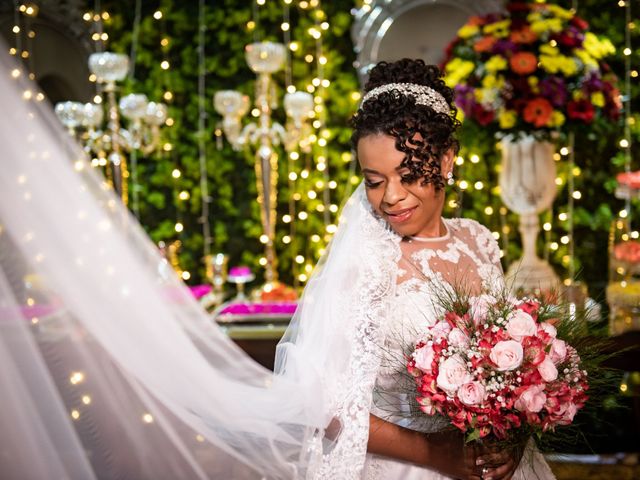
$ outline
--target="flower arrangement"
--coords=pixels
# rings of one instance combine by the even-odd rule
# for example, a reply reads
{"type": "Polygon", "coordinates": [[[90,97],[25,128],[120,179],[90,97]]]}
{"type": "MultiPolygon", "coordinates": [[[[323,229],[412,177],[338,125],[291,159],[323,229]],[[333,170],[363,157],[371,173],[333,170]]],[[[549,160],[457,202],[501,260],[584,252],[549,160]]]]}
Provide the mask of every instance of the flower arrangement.
{"type": "Polygon", "coordinates": [[[591,124],[598,118],[617,120],[621,109],[620,93],[617,87],[617,79],[603,59],[616,50],[611,42],[588,31],[588,23],[571,12],[556,5],[540,3],[522,3],[510,2],[505,13],[472,17],[458,32],[457,36],[447,48],[443,69],[446,83],[456,91],[456,102],[464,117],[484,127],[493,127],[503,133],[518,133],[549,132],[556,129],[591,124]]]}
{"type": "Polygon", "coordinates": [[[438,414],[449,419],[454,426],[466,433],[467,441],[488,438],[500,441],[521,438],[521,434],[542,433],[553,429],[557,426],[571,424],[577,412],[586,403],[588,390],[587,373],[576,350],[560,337],[553,323],[558,321],[558,309],[534,300],[484,294],[476,298],[458,298],[432,326],[426,328],[408,357],[407,370],[414,379],[417,390],[417,400],[421,411],[430,416],[438,414]]]}

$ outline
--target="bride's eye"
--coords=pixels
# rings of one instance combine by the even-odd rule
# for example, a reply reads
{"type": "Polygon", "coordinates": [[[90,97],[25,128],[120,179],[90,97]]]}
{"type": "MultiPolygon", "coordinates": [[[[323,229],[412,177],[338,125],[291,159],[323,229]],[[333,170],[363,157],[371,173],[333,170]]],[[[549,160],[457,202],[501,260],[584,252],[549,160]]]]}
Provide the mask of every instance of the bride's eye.
{"type": "Polygon", "coordinates": [[[377,187],[382,184],[382,181],[375,182],[370,180],[365,179],[364,182],[366,188],[368,188],[372,189],[377,187]]]}

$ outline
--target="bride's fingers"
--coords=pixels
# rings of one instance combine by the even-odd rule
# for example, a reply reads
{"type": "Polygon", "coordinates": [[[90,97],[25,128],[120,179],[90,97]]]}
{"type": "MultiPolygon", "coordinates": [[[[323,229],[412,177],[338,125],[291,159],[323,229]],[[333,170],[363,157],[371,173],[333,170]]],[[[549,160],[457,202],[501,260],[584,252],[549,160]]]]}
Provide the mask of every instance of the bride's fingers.
{"type": "Polygon", "coordinates": [[[480,466],[485,465],[491,465],[495,466],[504,464],[512,460],[512,457],[508,451],[502,451],[495,453],[484,453],[477,457],[476,464],[480,466]]]}
{"type": "Polygon", "coordinates": [[[482,476],[483,480],[507,480],[511,478],[513,474],[514,468],[513,462],[510,461],[497,467],[489,467],[484,471],[482,476]]]}

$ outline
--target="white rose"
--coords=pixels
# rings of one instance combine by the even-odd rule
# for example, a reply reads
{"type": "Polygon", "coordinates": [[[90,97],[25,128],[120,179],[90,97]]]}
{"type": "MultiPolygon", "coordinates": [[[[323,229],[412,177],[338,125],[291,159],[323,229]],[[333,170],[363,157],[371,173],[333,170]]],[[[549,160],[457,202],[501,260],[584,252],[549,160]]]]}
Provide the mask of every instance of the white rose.
{"type": "Polygon", "coordinates": [[[434,352],[432,347],[428,345],[425,345],[415,351],[412,355],[414,359],[416,367],[424,372],[431,373],[432,369],[432,364],[434,356],[434,352]]]}
{"type": "Polygon", "coordinates": [[[459,328],[454,328],[449,332],[448,339],[448,344],[457,347],[463,347],[465,348],[469,346],[470,340],[468,336],[459,328]]]}
{"type": "Polygon", "coordinates": [[[546,356],[544,360],[538,365],[538,371],[544,381],[549,382],[553,381],[558,377],[558,372],[556,367],[550,357],[546,356]]]}
{"type": "Polygon", "coordinates": [[[472,382],[466,383],[459,388],[457,395],[461,402],[466,405],[471,406],[478,405],[484,402],[486,396],[486,392],[484,386],[480,382],[474,381],[472,382]]]}
{"type": "Polygon", "coordinates": [[[507,317],[508,324],[507,322],[506,330],[513,339],[520,341],[526,336],[536,335],[537,330],[537,326],[531,315],[521,310],[516,310],[507,317]]]}
{"type": "Polygon", "coordinates": [[[496,364],[499,371],[507,371],[515,369],[521,365],[523,358],[523,347],[518,341],[511,340],[497,342],[496,344],[492,349],[490,353],[490,359],[496,364]]]}
{"type": "Polygon", "coordinates": [[[447,392],[450,396],[454,396],[457,392],[461,385],[471,381],[472,377],[468,370],[465,362],[461,356],[456,354],[443,361],[439,367],[439,373],[436,382],[438,387],[447,392]]]}

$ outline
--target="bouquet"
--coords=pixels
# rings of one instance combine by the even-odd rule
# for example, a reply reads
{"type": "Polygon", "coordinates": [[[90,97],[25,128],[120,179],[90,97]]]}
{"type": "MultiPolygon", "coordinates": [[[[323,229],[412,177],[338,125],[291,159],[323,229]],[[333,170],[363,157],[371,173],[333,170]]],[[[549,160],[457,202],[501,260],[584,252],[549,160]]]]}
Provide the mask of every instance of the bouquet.
{"type": "Polygon", "coordinates": [[[458,32],[457,36],[447,48],[443,68],[447,84],[456,90],[456,103],[466,119],[484,127],[491,127],[503,133],[520,133],[549,132],[555,129],[591,124],[598,118],[617,120],[621,109],[620,93],[617,87],[617,79],[603,59],[616,50],[611,42],[588,31],[588,23],[570,11],[551,4],[510,2],[506,7],[508,12],[473,17],[458,32]]]}
{"type": "Polygon", "coordinates": [[[460,296],[446,306],[444,314],[432,325],[420,333],[419,339],[408,356],[407,370],[415,382],[420,410],[428,416],[440,415],[448,418],[453,425],[465,433],[468,441],[489,437],[501,441],[508,441],[554,429],[558,426],[571,424],[576,414],[585,404],[589,388],[587,373],[575,348],[560,337],[554,323],[560,320],[558,308],[533,299],[484,294],[476,298],[460,296]]]}

